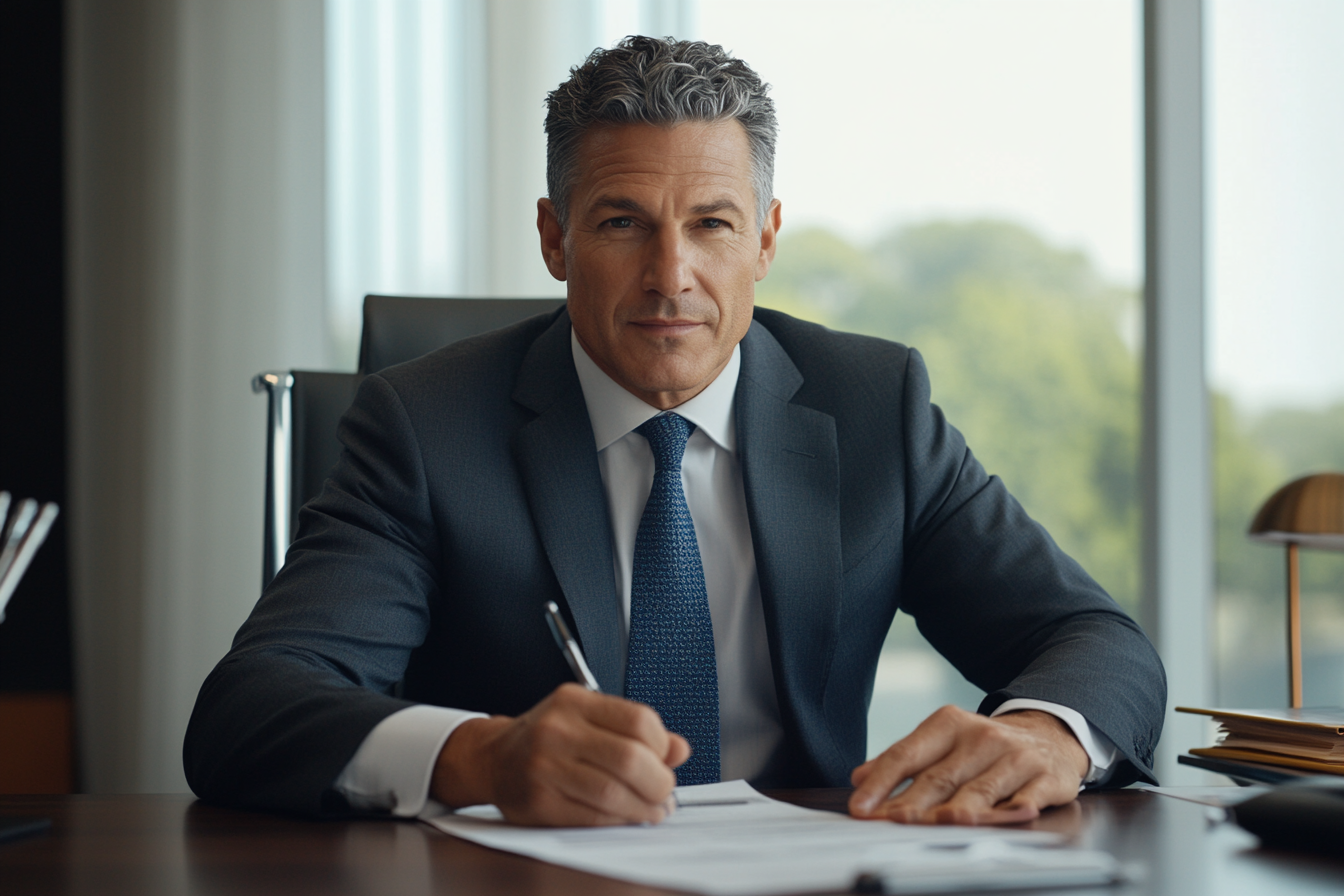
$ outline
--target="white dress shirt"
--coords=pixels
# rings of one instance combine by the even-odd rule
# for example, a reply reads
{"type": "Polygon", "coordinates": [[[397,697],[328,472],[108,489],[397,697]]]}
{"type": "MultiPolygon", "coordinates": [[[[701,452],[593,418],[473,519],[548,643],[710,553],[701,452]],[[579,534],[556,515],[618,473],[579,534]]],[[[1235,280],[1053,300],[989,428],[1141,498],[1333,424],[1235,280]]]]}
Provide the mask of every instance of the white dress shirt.
{"type": "MultiPolygon", "coordinates": [[[[767,767],[783,738],[740,468],[736,457],[735,394],[740,366],[740,348],[735,348],[728,365],[711,385],[674,411],[695,425],[682,462],[683,483],[701,554],[714,633],[719,687],[722,779],[753,778],[767,767]]],[[[655,472],[648,442],[633,430],[661,412],[634,396],[601,371],[571,334],[572,352],[590,418],[612,525],[614,574],[628,636],[634,541],[655,472]]],[[[357,808],[386,809],[399,816],[413,816],[438,809],[427,797],[435,761],[446,740],[460,723],[483,714],[420,704],[389,715],[371,731],[333,785],[357,808]]],[[[1115,746],[1075,710],[1043,701],[1014,698],[997,708],[993,714],[1036,708],[1057,716],[1071,729],[1088,754],[1092,765],[1085,783],[1102,780],[1115,760],[1115,746]]]]}

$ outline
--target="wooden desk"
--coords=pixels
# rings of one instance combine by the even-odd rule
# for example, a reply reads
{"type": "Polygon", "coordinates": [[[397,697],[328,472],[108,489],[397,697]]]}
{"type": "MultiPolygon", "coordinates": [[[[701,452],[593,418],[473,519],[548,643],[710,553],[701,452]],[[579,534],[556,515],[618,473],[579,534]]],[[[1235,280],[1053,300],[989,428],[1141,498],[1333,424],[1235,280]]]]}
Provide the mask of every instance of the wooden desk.
{"type": "MultiPolygon", "coordinates": [[[[55,821],[51,834],[0,845],[0,895],[19,896],[30,894],[175,894],[269,894],[484,894],[644,894],[660,892],[500,853],[455,839],[418,823],[381,821],[316,822],[216,808],[176,796],[80,796],[0,797],[0,815],[46,815],[55,821]]],[[[1230,825],[1209,825],[1202,806],[1136,791],[1084,794],[1076,804],[1049,812],[1033,826],[1067,833],[1077,845],[1108,849],[1122,859],[1145,861],[1149,874],[1143,884],[1050,893],[1188,896],[1285,896],[1344,893],[1344,863],[1258,851],[1253,837],[1230,825]]],[[[772,791],[776,797],[819,808],[842,809],[848,790],[772,791]]]]}

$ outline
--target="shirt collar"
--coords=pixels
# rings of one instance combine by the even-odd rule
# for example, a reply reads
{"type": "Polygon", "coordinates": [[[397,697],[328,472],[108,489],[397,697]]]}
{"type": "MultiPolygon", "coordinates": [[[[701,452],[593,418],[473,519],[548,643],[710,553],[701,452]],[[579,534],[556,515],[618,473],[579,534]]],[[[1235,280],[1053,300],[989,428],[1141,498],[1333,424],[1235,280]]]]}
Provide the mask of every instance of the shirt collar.
{"type": "MultiPolygon", "coordinates": [[[[596,448],[600,452],[648,420],[663,412],[638,398],[610,378],[588,355],[571,329],[571,350],[595,437],[596,448]]],[[[728,452],[735,453],[735,421],[733,412],[736,388],[741,365],[740,346],[735,346],[729,362],[712,383],[697,395],[673,410],[701,430],[715,443],[728,452]]]]}

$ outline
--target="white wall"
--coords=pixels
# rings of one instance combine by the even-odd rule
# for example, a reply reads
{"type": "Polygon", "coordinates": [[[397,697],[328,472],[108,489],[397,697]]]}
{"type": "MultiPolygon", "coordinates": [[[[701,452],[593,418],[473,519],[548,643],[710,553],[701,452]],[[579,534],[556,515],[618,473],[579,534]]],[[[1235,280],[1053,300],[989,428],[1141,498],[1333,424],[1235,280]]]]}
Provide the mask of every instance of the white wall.
{"type": "Polygon", "coordinates": [[[68,0],[70,483],[79,739],[83,787],[93,792],[185,790],[180,756],[182,735],[200,682],[225,650],[259,592],[265,406],[247,387],[254,372],[275,367],[327,365],[323,269],[323,0],[229,3],[206,0],[68,0]]]}

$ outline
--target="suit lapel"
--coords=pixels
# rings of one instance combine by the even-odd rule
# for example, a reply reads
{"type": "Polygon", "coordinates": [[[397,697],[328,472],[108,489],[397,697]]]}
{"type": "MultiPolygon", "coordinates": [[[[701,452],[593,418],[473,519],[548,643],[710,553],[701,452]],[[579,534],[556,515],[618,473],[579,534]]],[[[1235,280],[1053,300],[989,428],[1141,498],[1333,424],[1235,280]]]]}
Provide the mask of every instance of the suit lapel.
{"type": "Polygon", "coordinates": [[[569,607],[589,665],[606,693],[623,694],[624,661],[621,610],[614,580],[611,529],[590,421],[571,355],[569,318],[566,311],[533,345],[521,365],[513,399],[538,415],[521,428],[515,437],[514,450],[536,529],[569,607]]]}
{"type": "Polygon", "coordinates": [[[739,454],[777,692],[784,724],[822,768],[843,762],[826,722],[823,705],[826,681],[838,635],[842,572],[838,486],[838,450],[834,417],[790,401],[803,383],[802,376],[774,337],[758,323],[753,323],[742,345],[742,368],[736,395],[739,454]]]}

